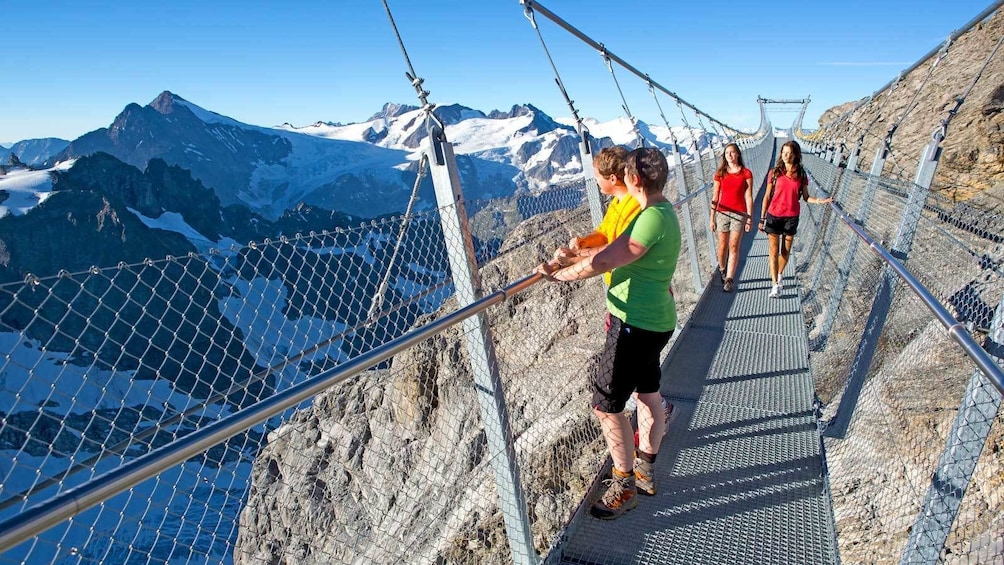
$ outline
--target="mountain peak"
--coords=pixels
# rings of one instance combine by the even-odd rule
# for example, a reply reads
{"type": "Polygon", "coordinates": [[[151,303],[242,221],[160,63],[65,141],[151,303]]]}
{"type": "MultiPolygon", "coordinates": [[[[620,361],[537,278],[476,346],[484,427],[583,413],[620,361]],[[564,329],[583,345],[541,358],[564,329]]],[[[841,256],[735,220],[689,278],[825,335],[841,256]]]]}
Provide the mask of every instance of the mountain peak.
{"type": "Polygon", "coordinates": [[[543,112],[531,104],[527,103],[525,104],[521,104],[513,105],[511,109],[507,112],[503,112],[499,110],[493,110],[486,116],[491,119],[507,119],[522,116],[543,114],[543,112]]]}
{"type": "Polygon", "coordinates": [[[174,110],[174,104],[177,102],[187,102],[187,101],[169,91],[165,90],[150,103],[150,107],[162,114],[171,114],[174,110]]]}
{"type": "Polygon", "coordinates": [[[417,106],[387,102],[380,111],[374,114],[368,121],[384,118],[392,118],[397,117],[405,113],[418,109],[418,106],[417,106]]]}

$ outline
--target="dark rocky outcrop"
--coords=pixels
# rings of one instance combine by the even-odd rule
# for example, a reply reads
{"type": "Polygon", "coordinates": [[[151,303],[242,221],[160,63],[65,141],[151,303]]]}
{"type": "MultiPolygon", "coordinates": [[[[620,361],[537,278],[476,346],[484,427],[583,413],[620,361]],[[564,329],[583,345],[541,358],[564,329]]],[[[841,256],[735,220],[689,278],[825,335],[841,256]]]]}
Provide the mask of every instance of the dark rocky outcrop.
{"type": "Polygon", "coordinates": [[[245,127],[221,116],[219,121],[205,122],[193,113],[183,99],[165,91],[148,106],[129,104],[115,119],[109,128],[95,130],[71,142],[67,148],[50,159],[50,163],[103,152],[143,170],[151,159],[158,158],[170,164],[182,166],[214,191],[223,205],[242,202],[237,195],[249,186],[252,174],[259,166],[277,164],[289,155],[292,149],[290,142],[281,136],[262,132],[255,128],[245,127]]]}

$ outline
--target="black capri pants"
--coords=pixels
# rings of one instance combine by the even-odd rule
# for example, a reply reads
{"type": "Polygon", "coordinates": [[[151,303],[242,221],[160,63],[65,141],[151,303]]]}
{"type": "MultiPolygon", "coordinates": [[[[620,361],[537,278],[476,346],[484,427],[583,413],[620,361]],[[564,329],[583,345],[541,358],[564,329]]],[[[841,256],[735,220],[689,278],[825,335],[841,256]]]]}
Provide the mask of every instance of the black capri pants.
{"type": "Polygon", "coordinates": [[[651,393],[660,391],[661,371],[660,354],[671,338],[673,331],[657,332],[631,326],[613,315],[609,316],[604,348],[599,357],[597,369],[591,379],[592,403],[594,408],[604,413],[619,413],[624,411],[627,401],[633,392],[651,393]]]}

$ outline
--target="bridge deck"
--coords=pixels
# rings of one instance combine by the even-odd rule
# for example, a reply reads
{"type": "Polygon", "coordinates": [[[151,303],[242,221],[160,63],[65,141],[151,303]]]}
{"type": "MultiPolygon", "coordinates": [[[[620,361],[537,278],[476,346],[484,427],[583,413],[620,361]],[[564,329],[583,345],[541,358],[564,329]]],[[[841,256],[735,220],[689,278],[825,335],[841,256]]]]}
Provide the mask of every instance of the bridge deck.
{"type": "MultiPolygon", "coordinates": [[[[814,389],[808,361],[808,348],[797,286],[789,275],[781,299],[768,299],[767,240],[759,231],[754,237],[744,236],[743,255],[735,292],[725,293],[713,282],[670,351],[664,366],[662,391],[682,411],[665,436],[656,466],[659,490],[655,497],[640,497],[638,507],[614,521],[600,521],[580,511],[554,561],[571,564],[679,563],[694,564],[828,564],[837,562],[834,521],[828,495],[814,410],[814,389]]],[[[794,263],[785,272],[793,275],[794,263]]]]}

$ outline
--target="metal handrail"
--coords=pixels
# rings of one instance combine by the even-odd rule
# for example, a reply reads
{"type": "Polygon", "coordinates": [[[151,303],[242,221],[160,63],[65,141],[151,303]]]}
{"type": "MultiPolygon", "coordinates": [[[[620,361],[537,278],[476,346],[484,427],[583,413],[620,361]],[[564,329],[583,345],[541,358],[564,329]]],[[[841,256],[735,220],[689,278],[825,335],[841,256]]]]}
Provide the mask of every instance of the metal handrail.
{"type": "Polygon", "coordinates": [[[834,202],[829,204],[840,219],[890,267],[894,270],[946,329],[950,337],[958,343],[966,354],[988,378],[998,391],[1004,394],[1004,371],[987,352],[973,338],[966,329],[965,325],[958,321],[916,277],[889,251],[877,242],[858,224],[834,202]]]}
{"type": "Polygon", "coordinates": [[[124,464],[79,486],[67,491],[0,523],[0,554],[41,532],[216,445],[265,421],[274,416],[367,369],[471,316],[475,315],[542,280],[542,275],[535,273],[488,295],[479,300],[417,330],[388,342],[336,368],[332,368],[257,403],[124,464]]]}

